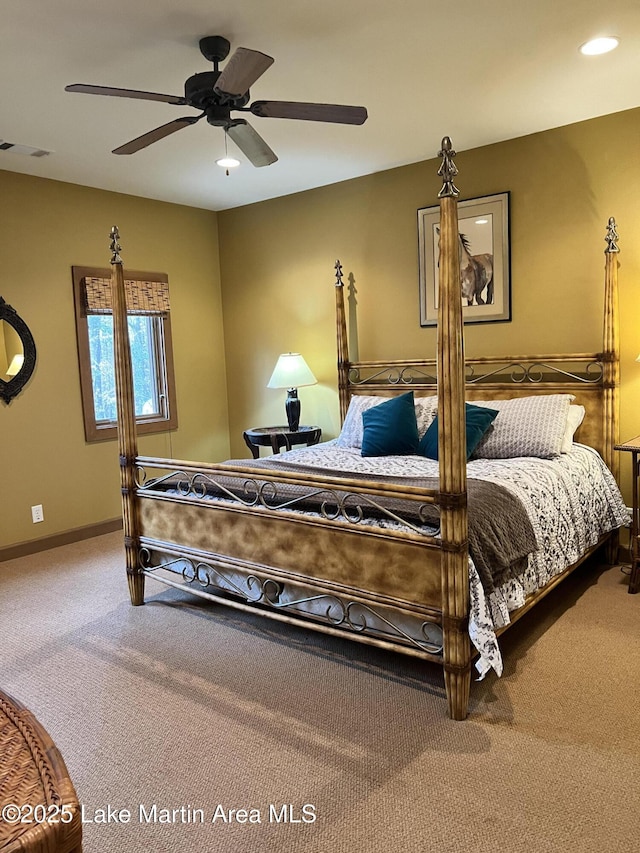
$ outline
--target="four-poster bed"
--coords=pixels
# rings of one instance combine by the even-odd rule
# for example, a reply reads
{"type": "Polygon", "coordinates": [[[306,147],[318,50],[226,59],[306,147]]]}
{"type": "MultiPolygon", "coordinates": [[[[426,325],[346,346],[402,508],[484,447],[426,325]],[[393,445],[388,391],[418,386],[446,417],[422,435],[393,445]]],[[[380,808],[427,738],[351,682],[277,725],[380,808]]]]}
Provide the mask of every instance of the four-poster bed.
{"type": "MultiPolygon", "coordinates": [[[[124,278],[117,229],[112,230],[112,274],[120,462],[127,574],[132,604],[143,604],[146,576],[219,603],[327,633],[416,656],[442,664],[450,717],[461,720],[467,716],[472,660],[470,633],[476,638],[491,608],[484,607],[476,567],[490,550],[482,531],[501,522],[514,533],[503,542],[505,552],[513,550],[513,565],[526,563],[537,540],[562,538],[522,519],[522,542],[516,542],[518,468],[509,468],[506,487],[497,485],[503,459],[467,463],[467,400],[495,410],[500,423],[513,416],[513,399],[561,407],[566,422],[570,402],[584,406],[584,421],[576,436],[582,444],[595,448],[615,475],[617,465],[613,449],[618,436],[617,236],[613,220],[609,221],[606,256],[604,342],[602,353],[464,359],[454,154],[448,137],[442,142],[438,336],[436,361],[353,362],[349,360],[341,266],[335,264],[339,403],[346,429],[352,399],[379,396],[382,401],[412,393],[428,424],[437,412],[437,460],[408,479],[377,469],[360,469],[363,454],[350,448],[353,469],[335,471],[313,467],[307,448],[270,459],[207,464],[138,456],[124,294],[124,278]],[[486,501],[494,500],[504,510],[493,510],[486,501]]],[[[533,481],[550,477],[553,466],[574,465],[561,474],[574,492],[578,468],[591,466],[586,477],[603,477],[603,487],[590,485],[591,492],[607,493],[607,506],[596,511],[609,519],[599,528],[589,529],[567,565],[558,562],[541,587],[524,583],[525,594],[503,624],[490,626],[493,638],[530,608],[571,571],[606,541],[613,556],[623,507],[609,471],[595,471],[595,455],[584,447],[578,461],[543,459],[543,477],[532,468],[525,491],[534,492],[533,481]]],[[[510,564],[494,582],[513,581],[510,564]]],[[[536,568],[527,571],[542,574],[546,557],[542,551],[536,568]]]]}

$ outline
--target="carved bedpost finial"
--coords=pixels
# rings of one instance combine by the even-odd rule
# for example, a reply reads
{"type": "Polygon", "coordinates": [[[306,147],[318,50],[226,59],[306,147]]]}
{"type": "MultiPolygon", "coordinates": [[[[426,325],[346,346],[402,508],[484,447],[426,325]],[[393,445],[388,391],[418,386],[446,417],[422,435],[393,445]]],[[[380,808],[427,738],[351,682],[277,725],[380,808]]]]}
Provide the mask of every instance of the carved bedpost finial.
{"type": "Polygon", "coordinates": [[[121,247],[119,244],[120,235],[117,226],[113,226],[110,233],[111,241],[110,246],[112,253],[110,264],[118,264],[122,265],[123,261],[119,253],[121,251],[121,247]]]}
{"type": "Polygon", "coordinates": [[[343,274],[342,270],[342,266],[339,260],[336,260],[335,264],[336,278],[335,287],[343,287],[343,283],[342,278],[343,274]]]}
{"type": "Polygon", "coordinates": [[[438,198],[447,197],[454,197],[458,196],[460,192],[453,182],[453,178],[458,174],[458,170],[453,160],[456,155],[455,149],[453,150],[450,138],[447,136],[442,139],[441,149],[437,154],[443,161],[438,171],[443,180],[443,184],[442,188],[438,194],[438,198]]]}
{"type": "Polygon", "coordinates": [[[620,251],[617,242],[619,239],[616,223],[614,217],[609,217],[607,228],[607,233],[604,239],[607,244],[607,248],[605,249],[605,253],[616,253],[620,251]]]}

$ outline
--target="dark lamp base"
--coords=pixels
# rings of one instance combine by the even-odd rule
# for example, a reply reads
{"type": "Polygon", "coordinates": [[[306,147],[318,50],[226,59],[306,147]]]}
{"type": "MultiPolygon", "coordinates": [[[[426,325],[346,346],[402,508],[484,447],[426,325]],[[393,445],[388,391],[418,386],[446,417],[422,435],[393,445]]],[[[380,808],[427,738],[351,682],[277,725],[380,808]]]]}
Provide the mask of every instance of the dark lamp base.
{"type": "Polygon", "coordinates": [[[289,429],[292,433],[298,431],[300,419],[301,404],[297,394],[297,388],[288,389],[285,407],[289,429]]]}

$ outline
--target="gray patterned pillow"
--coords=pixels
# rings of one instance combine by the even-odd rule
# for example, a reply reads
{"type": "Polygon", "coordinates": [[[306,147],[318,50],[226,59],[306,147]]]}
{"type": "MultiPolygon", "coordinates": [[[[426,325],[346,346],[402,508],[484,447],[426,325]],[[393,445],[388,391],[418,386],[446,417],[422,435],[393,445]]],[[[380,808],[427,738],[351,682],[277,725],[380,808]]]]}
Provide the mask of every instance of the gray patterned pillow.
{"type": "Polygon", "coordinates": [[[356,448],[360,448],[362,444],[363,430],[362,414],[365,410],[374,406],[383,401],[379,396],[365,396],[355,395],[351,397],[347,413],[340,433],[336,442],[338,446],[347,448],[351,447],[356,448]]]}
{"type": "MultiPolygon", "coordinates": [[[[389,397],[381,395],[373,396],[355,395],[351,397],[349,407],[340,434],[335,442],[338,446],[346,448],[362,448],[363,429],[362,412],[383,402],[389,397]]],[[[416,417],[419,437],[422,437],[431,423],[437,412],[437,396],[415,398],[416,417]]]]}
{"type": "Polygon", "coordinates": [[[562,451],[570,404],[574,397],[568,394],[556,394],[526,397],[494,401],[473,401],[474,405],[496,409],[499,413],[489,430],[475,449],[472,458],[510,458],[523,456],[549,458],[559,455],[562,451]]]}

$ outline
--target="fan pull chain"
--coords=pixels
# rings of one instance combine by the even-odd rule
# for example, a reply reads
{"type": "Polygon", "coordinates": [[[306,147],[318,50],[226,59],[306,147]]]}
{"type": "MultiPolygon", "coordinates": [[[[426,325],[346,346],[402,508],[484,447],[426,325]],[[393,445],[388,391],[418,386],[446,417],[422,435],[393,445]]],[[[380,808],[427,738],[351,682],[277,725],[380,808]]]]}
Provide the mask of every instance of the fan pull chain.
{"type": "MultiPolygon", "coordinates": [[[[224,131],[225,151],[225,158],[228,158],[228,143],[227,130],[225,127],[224,131]]],[[[227,177],[230,175],[229,168],[227,167],[226,166],[225,173],[227,177]]]]}

